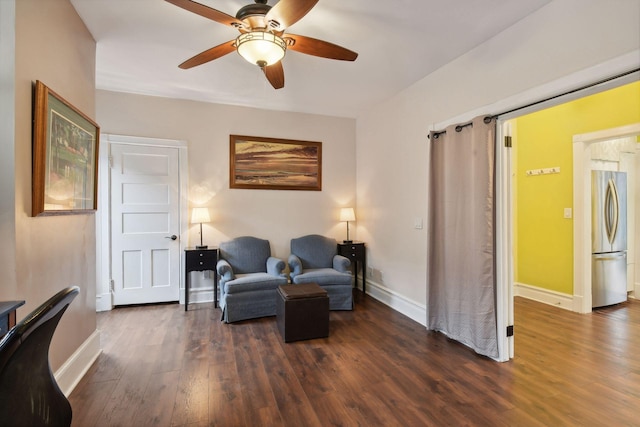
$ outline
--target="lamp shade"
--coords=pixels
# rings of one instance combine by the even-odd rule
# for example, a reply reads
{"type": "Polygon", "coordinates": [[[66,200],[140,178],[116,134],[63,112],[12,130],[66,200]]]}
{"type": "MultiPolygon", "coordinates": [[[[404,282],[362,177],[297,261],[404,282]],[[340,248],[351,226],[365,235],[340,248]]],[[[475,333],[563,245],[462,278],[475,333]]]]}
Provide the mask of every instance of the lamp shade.
{"type": "Polygon", "coordinates": [[[260,31],[252,31],[240,35],[236,40],[237,51],[244,59],[251,63],[262,67],[272,65],[278,62],[284,57],[286,50],[286,42],[280,37],[272,33],[260,31]]]}
{"type": "Polygon", "coordinates": [[[195,223],[193,224],[200,223],[207,223],[211,221],[208,208],[202,207],[197,207],[192,209],[191,223],[195,223]]]}
{"type": "Polygon", "coordinates": [[[343,222],[354,221],[356,220],[354,210],[353,208],[341,208],[340,215],[340,221],[343,222]]]}

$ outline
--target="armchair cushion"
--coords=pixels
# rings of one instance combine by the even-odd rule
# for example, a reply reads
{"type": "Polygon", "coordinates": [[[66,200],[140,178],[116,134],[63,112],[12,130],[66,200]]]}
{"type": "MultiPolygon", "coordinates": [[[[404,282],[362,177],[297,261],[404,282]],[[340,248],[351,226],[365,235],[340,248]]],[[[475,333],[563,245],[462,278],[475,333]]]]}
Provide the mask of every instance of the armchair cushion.
{"type": "Polygon", "coordinates": [[[316,283],[320,285],[346,285],[351,287],[352,276],[347,273],[342,273],[330,268],[321,268],[317,269],[307,269],[301,274],[296,276],[293,282],[297,284],[308,283],[316,283]]]}
{"type": "Polygon", "coordinates": [[[282,277],[271,275],[267,273],[250,273],[252,274],[237,275],[235,279],[227,282],[224,285],[224,290],[225,294],[232,294],[245,292],[249,292],[257,290],[274,289],[275,292],[279,286],[287,283],[287,281],[282,277]]]}
{"type": "Polygon", "coordinates": [[[318,235],[309,235],[291,240],[291,253],[296,255],[299,259],[303,269],[324,268],[329,268],[333,267],[333,258],[337,253],[337,242],[333,239],[318,235]]]}
{"type": "Polygon", "coordinates": [[[220,251],[220,257],[228,262],[233,269],[233,274],[243,274],[261,272],[266,272],[267,259],[271,256],[269,241],[249,236],[245,236],[236,238],[230,241],[221,243],[219,247],[220,251]]]}

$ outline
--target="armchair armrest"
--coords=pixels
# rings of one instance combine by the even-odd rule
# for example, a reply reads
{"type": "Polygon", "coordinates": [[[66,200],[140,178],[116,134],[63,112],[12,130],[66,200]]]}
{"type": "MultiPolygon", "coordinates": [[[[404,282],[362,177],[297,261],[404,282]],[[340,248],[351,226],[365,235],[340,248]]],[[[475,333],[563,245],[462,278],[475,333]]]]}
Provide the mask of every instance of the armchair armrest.
{"type": "Polygon", "coordinates": [[[290,276],[292,279],[296,276],[302,273],[302,264],[300,258],[293,254],[291,254],[288,259],[288,262],[290,270],[290,276]]]}
{"type": "Polygon", "coordinates": [[[333,268],[338,271],[342,273],[350,273],[350,271],[351,261],[347,258],[343,256],[339,255],[335,255],[333,258],[333,268]]]}
{"type": "Polygon", "coordinates": [[[218,274],[222,281],[222,282],[226,282],[234,279],[234,275],[233,270],[229,263],[225,259],[220,259],[217,263],[216,268],[218,274]]]}
{"type": "Polygon", "coordinates": [[[269,257],[267,260],[267,273],[271,275],[281,277],[285,277],[285,274],[283,272],[286,266],[284,261],[278,258],[274,257],[269,257]]]}

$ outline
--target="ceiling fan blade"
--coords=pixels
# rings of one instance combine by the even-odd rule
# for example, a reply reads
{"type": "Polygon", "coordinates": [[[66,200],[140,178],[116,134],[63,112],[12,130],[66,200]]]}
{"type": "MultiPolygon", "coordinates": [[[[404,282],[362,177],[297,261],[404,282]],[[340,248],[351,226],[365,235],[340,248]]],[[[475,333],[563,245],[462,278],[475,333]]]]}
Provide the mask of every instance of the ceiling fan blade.
{"type": "Polygon", "coordinates": [[[301,53],[326,58],[338,60],[353,61],[358,57],[357,53],[340,46],[321,40],[316,39],[309,37],[291,34],[283,35],[288,44],[287,48],[301,53]]]}
{"type": "Polygon", "coordinates": [[[189,11],[222,24],[231,26],[235,28],[240,28],[244,27],[244,23],[232,16],[225,13],[191,0],[164,0],[170,3],[189,11]]]}
{"type": "Polygon", "coordinates": [[[271,8],[265,17],[266,21],[270,24],[273,29],[282,31],[297,22],[309,12],[316,4],[319,0],[280,0],[276,5],[271,8]]]}
{"type": "Polygon", "coordinates": [[[283,67],[281,61],[280,61],[270,66],[263,67],[262,69],[267,79],[274,88],[275,89],[279,89],[284,87],[284,72],[283,67]]]}
{"type": "Polygon", "coordinates": [[[227,54],[236,50],[235,45],[235,39],[211,48],[204,51],[185,61],[179,65],[179,68],[188,69],[205,63],[221,57],[227,54]]]}

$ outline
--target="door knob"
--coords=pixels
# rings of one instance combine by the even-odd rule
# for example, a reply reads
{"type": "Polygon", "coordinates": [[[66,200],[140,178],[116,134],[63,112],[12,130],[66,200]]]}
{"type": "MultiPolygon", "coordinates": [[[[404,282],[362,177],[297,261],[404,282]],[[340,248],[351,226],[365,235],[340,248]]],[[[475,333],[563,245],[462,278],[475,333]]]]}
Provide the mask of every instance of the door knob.
{"type": "Polygon", "coordinates": [[[164,237],[175,241],[177,238],[177,236],[175,235],[170,235],[172,236],[168,236],[164,237]]]}

